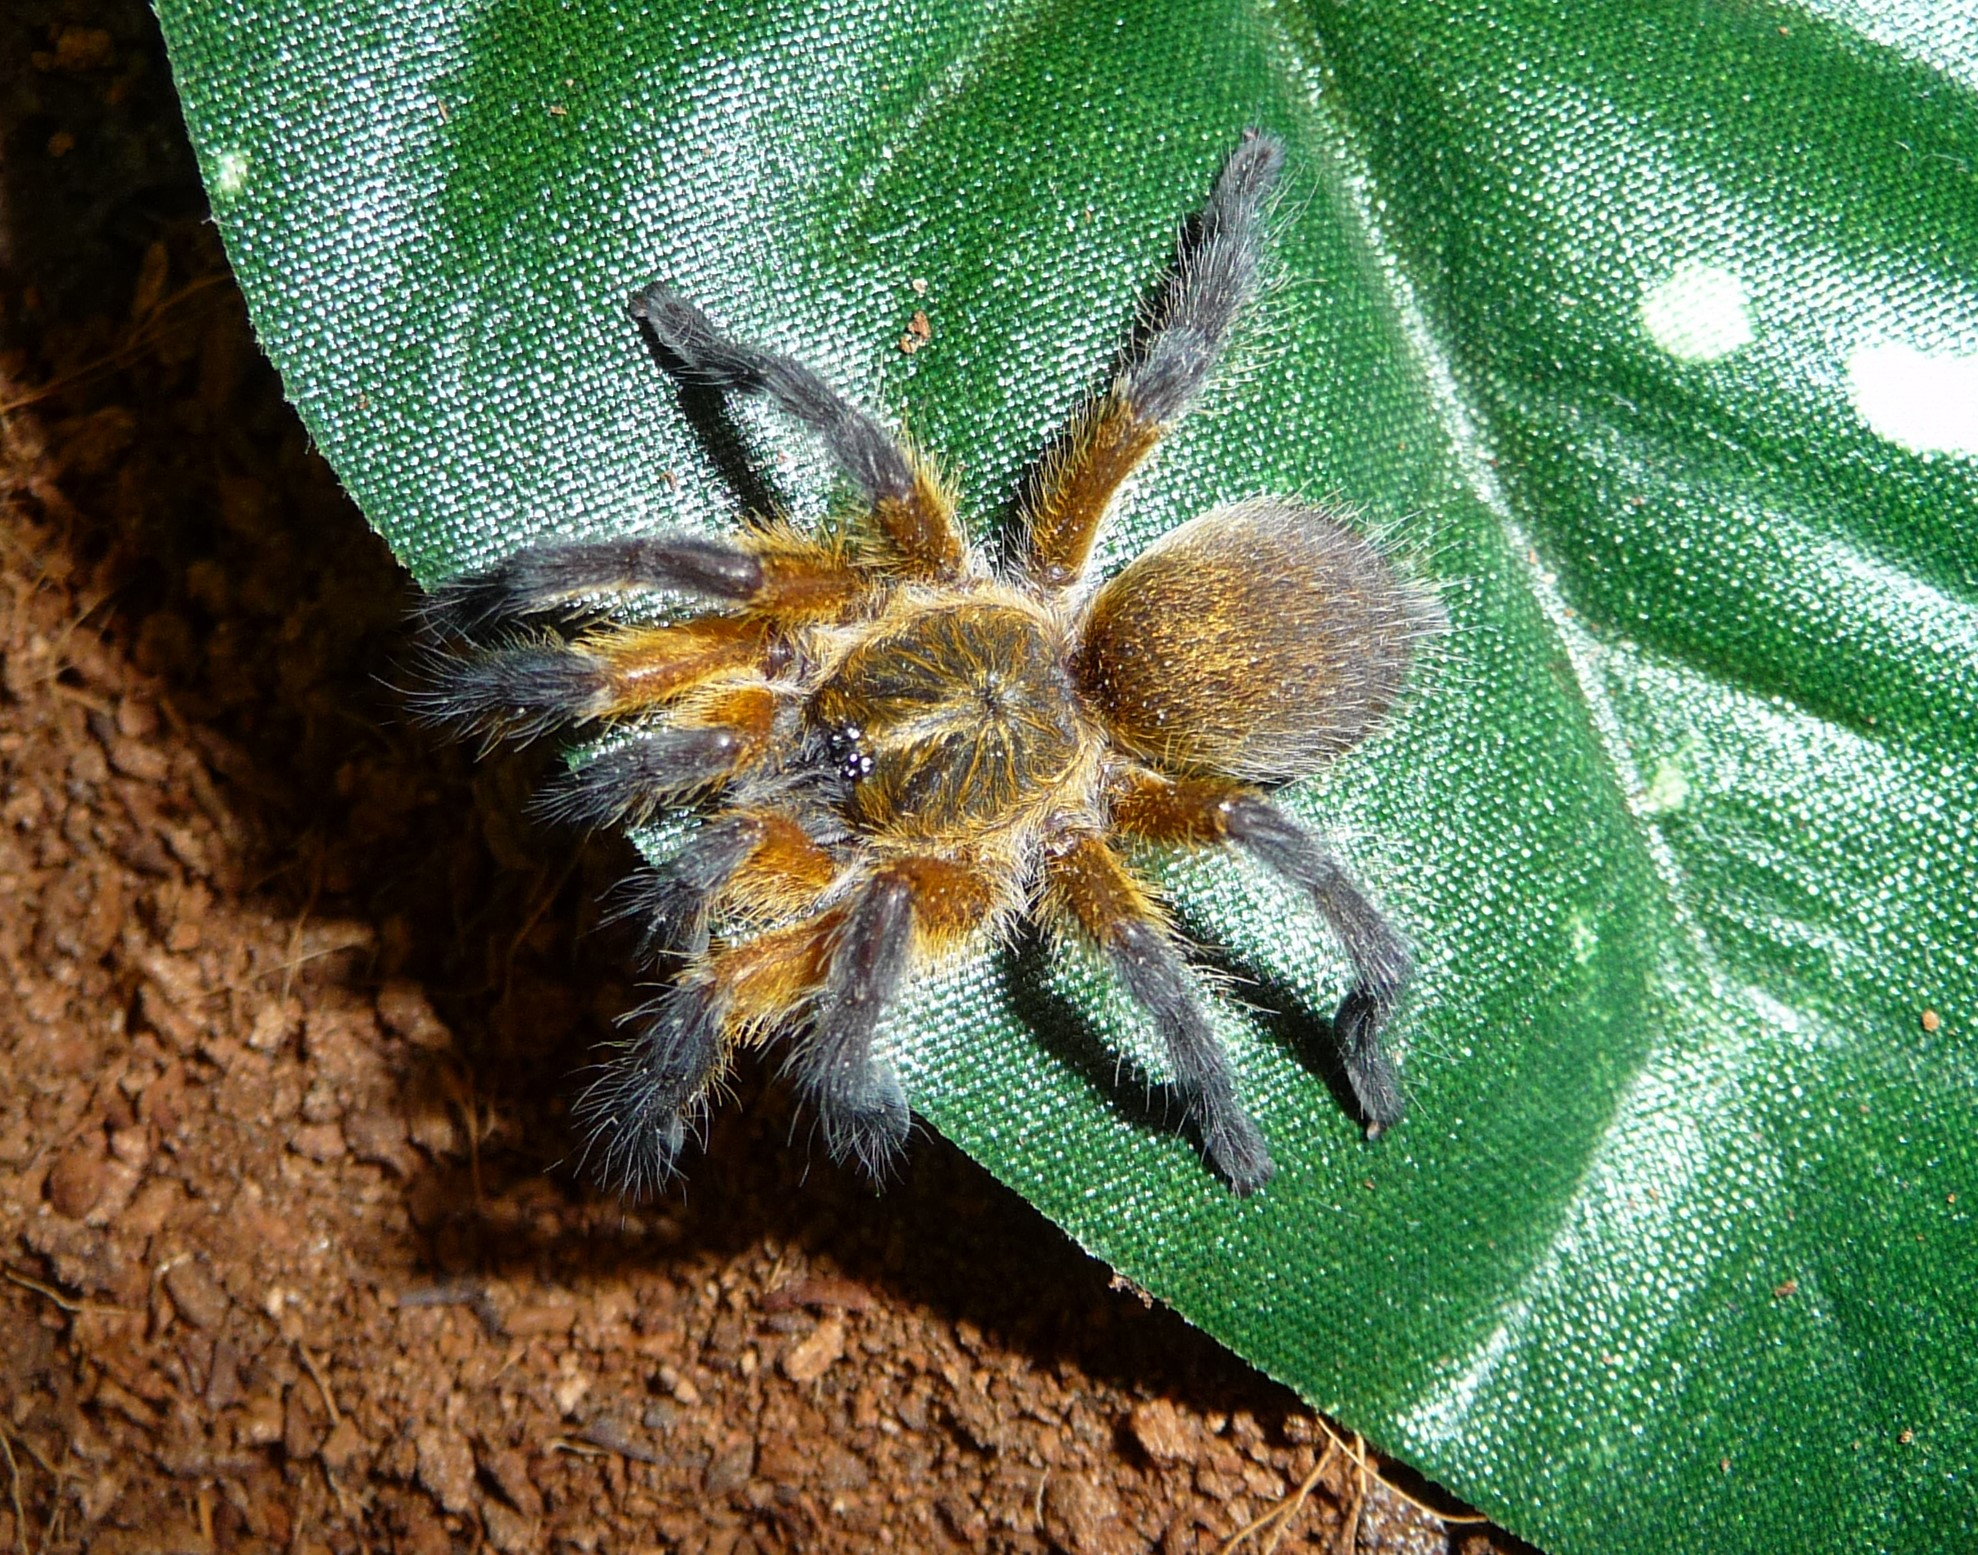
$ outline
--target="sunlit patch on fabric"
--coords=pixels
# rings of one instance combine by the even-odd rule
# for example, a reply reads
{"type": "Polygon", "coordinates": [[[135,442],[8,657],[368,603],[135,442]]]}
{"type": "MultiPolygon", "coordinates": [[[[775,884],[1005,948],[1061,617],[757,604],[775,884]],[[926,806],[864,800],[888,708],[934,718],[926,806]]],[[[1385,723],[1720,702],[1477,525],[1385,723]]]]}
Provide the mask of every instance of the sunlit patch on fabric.
{"type": "Polygon", "coordinates": [[[245,189],[252,159],[245,151],[229,150],[218,154],[215,158],[210,188],[214,195],[224,197],[237,196],[245,189]]]}
{"type": "Polygon", "coordinates": [[[1661,762],[1637,806],[1639,813],[1646,815],[1662,815],[1682,809],[1688,799],[1689,785],[1679,760],[1665,757],[1661,762]]]}
{"type": "Polygon", "coordinates": [[[1754,339],[1748,297],[1742,280],[1727,268],[1691,260],[1679,266],[1645,293],[1639,308],[1644,329],[1658,346],[1679,360],[1702,362],[1719,360],[1749,344],[1754,339]]]}
{"type": "Polygon", "coordinates": [[[1926,352],[1905,344],[1881,343],[1857,346],[1847,357],[1849,392],[1857,414],[1882,437],[1916,454],[1944,453],[1978,456],[1978,354],[1955,355],[1926,352]]]}

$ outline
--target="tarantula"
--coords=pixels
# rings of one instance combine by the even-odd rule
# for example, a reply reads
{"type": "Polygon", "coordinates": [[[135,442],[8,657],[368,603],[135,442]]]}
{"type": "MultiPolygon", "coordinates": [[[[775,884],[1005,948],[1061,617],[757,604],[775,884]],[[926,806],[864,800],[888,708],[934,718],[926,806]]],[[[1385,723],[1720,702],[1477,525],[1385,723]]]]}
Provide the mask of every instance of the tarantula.
{"type": "Polygon", "coordinates": [[[1356,976],[1335,1020],[1345,1071],[1371,1137],[1400,1116],[1403,1103],[1379,1037],[1411,972],[1405,944],[1327,848],[1264,796],[1362,740],[1401,692],[1415,640],[1438,627],[1437,608],[1336,517],[1289,497],[1259,497],[1195,517],[1095,589],[1086,580],[1092,546],[1121,486],[1200,393],[1256,280],[1261,209],[1283,163],[1277,139],[1249,130],[1222,169],[1151,315],[1110,389],[1086,407],[1027,495],[1022,559],[1002,573],[964,538],[952,492],[926,460],[794,360],[732,340],[691,304],[656,284],[630,306],[681,380],[765,399],[819,436],[855,493],[857,514],[838,534],[807,536],[768,521],[732,537],[684,532],[532,547],[436,590],[432,616],[469,646],[448,659],[425,703],[429,714],[500,737],[588,721],[620,736],[550,788],[546,813],[589,826],[646,822],[668,807],[700,801],[702,820],[678,854],[635,886],[635,909],[679,968],[579,1105],[607,1175],[633,1190],[666,1181],[733,1048],[774,1038],[832,1153],[881,1176],[903,1148],[911,1117],[897,1076],[871,1052],[875,1028],[911,970],[987,947],[1024,915],[1093,944],[1164,1044],[1173,1084],[1209,1160],[1238,1195],[1257,1191],[1274,1171],[1163,908],[1120,856],[1120,839],[1243,848],[1303,892],[1342,942],[1356,976]],[[487,636],[533,618],[580,614],[605,596],[691,598],[700,610],[656,625],[606,617],[568,636],[487,636]]]}

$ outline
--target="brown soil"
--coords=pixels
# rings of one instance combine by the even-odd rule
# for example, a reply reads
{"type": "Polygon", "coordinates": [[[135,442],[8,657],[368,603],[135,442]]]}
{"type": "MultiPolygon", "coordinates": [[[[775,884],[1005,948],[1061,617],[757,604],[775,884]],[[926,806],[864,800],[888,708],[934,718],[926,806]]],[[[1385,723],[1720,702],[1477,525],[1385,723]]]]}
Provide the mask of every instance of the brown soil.
{"type": "Polygon", "coordinates": [[[1288,1500],[1326,1452],[1323,1423],[1166,1310],[1149,1306],[941,1140],[920,1138],[905,1181],[882,1198],[795,1147],[782,1093],[747,1073],[685,1195],[627,1210],[563,1170],[568,1073],[632,993],[592,903],[624,857],[533,832],[518,814],[539,757],[476,764],[408,728],[387,685],[404,644],[407,582],[312,451],[253,344],[195,184],[151,17],[137,0],[73,0],[0,13],[0,601],[0,1264],[0,1551],[483,1550],[1208,1550],[1278,1503],[1288,1516],[1246,1548],[1473,1552],[1517,1547],[1492,1529],[1439,1525],[1332,1456],[1308,1499],[1288,1500]]]}

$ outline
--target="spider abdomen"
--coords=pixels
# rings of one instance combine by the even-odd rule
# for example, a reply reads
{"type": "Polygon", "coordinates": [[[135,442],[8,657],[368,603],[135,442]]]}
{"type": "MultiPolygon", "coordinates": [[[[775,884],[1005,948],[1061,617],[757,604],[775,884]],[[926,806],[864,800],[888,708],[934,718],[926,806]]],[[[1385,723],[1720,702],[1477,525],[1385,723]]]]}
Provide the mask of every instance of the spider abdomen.
{"type": "Polygon", "coordinates": [[[1203,514],[1150,547],[1105,585],[1092,604],[1078,661],[1078,679],[1120,746],[1170,772],[1276,783],[1305,775],[1366,737],[1402,691],[1416,642],[1439,631],[1442,615],[1433,597],[1401,580],[1374,546],[1326,512],[1288,499],[1262,498],[1203,514]]]}
{"type": "Polygon", "coordinates": [[[1022,818],[1065,783],[1085,749],[1077,703],[1058,635],[1044,614],[1015,604],[963,598],[878,624],[836,667],[811,702],[811,718],[839,753],[841,772],[852,781],[850,804],[858,821],[908,837],[934,838],[989,829],[1022,818]]]}

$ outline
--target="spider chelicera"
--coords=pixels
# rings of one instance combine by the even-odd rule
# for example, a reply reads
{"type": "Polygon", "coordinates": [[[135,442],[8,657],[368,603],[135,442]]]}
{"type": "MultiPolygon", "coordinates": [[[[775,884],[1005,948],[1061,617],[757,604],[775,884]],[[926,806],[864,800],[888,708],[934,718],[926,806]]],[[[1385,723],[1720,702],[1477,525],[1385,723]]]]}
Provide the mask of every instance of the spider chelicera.
{"type": "Polygon", "coordinates": [[[792,359],[732,340],[690,303],[655,285],[631,307],[683,381],[763,398],[821,437],[856,496],[856,518],[827,536],[766,522],[733,536],[680,532],[532,547],[436,590],[431,618],[459,641],[424,700],[433,716],[498,736],[527,736],[562,723],[599,723],[622,735],[550,789],[547,812],[589,826],[634,823],[691,803],[702,818],[678,854],[635,885],[633,906],[677,969],[579,1106],[605,1175],[634,1190],[666,1180],[733,1049],[774,1039],[832,1154],[882,1176],[904,1147],[911,1116],[897,1076],[872,1050],[875,1027],[913,969],[981,951],[1030,914],[1053,935],[1090,941],[1154,1030],[1208,1159],[1239,1195],[1260,1189],[1274,1170],[1164,909],[1121,856],[1122,840],[1245,849],[1304,895],[1341,941],[1355,976],[1334,1023],[1345,1074],[1371,1135],[1399,1118],[1403,1103],[1380,1035],[1411,973],[1404,942],[1325,845],[1265,796],[1361,741],[1401,693],[1416,641],[1440,628],[1439,609],[1336,516],[1291,497],[1261,496],[1195,517],[1094,589],[1087,562],[1117,492],[1205,385],[1256,278],[1261,210],[1284,158],[1276,138],[1251,130],[1222,168],[1145,330],[1109,389],[1084,408],[1026,498],[1021,558],[1000,572],[957,524],[955,495],[913,449],[792,359]],[[695,611],[658,625],[611,617],[609,597],[690,599],[695,611]],[[516,623],[589,613],[575,631],[518,636],[516,623]]]}

